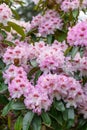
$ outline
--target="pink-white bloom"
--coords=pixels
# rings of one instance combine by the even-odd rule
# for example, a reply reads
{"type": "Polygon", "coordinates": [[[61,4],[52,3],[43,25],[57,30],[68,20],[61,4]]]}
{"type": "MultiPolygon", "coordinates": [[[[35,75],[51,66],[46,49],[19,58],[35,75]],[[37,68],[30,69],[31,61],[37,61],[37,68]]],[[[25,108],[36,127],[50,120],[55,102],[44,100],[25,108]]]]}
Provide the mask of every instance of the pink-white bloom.
{"type": "Polygon", "coordinates": [[[5,27],[7,24],[7,23],[10,19],[12,17],[12,13],[10,8],[9,7],[9,6],[4,3],[2,4],[0,4],[0,23],[2,23],[5,27]]]}
{"type": "Polygon", "coordinates": [[[81,21],[83,22],[78,23],[74,26],[71,28],[69,28],[67,39],[67,40],[69,44],[69,45],[74,46],[72,45],[79,46],[83,46],[81,47],[86,46],[87,46],[87,22],[85,21],[81,21]]]}

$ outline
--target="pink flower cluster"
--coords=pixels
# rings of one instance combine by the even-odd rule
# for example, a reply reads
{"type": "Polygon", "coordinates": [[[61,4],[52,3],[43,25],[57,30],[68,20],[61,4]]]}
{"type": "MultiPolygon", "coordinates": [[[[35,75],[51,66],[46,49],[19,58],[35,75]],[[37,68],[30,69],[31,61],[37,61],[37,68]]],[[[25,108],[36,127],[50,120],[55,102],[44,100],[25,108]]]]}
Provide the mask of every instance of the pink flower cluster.
{"type": "Polygon", "coordinates": [[[63,12],[68,12],[72,10],[78,9],[80,5],[80,1],[78,0],[64,0],[61,5],[61,10],[65,11],[63,12]]]}
{"type": "Polygon", "coordinates": [[[5,77],[5,82],[6,84],[10,82],[12,80],[18,76],[21,78],[27,77],[27,75],[25,71],[24,71],[22,67],[16,67],[15,65],[11,64],[8,69],[7,68],[3,74],[4,79],[5,77]]]}
{"type": "Polygon", "coordinates": [[[43,88],[40,89],[37,85],[37,87],[32,87],[31,91],[29,91],[31,92],[26,95],[25,96],[25,100],[24,101],[25,105],[27,108],[28,109],[33,110],[34,113],[38,113],[38,115],[41,114],[43,108],[45,111],[48,111],[51,106],[52,102],[52,100],[50,100],[48,96],[46,90],[45,92],[43,88]]]}
{"type": "MultiPolygon", "coordinates": [[[[36,36],[37,41],[42,40],[43,41],[35,42],[30,44],[26,42],[32,41],[33,42],[31,34],[27,37],[22,41],[20,41],[20,35],[15,30],[11,29],[11,32],[6,32],[7,34],[6,40],[13,42],[15,46],[9,47],[3,45],[4,38],[1,33],[0,41],[1,43],[0,58],[3,58],[3,62],[7,65],[3,73],[4,83],[8,85],[8,89],[10,97],[14,100],[18,100],[22,99],[25,105],[26,109],[32,110],[36,114],[40,115],[42,111],[49,111],[54,102],[54,100],[61,101],[65,104],[66,108],[74,107],[78,113],[83,115],[86,120],[87,118],[87,81],[83,78],[87,77],[87,24],[86,20],[78,23],[72,27],[70,27],[67,35],[67,39],[63,42],[59,42],[56,40],[51,44],[46,43],[45,40],[47,41],[47,36],[51,34],[57,39],[55,33],[57,29],[62,31],[67,23],[63,23],[62,17],[66,15],[71,11],[79,9],[87,8],[87,0],[54,0],[53,2],[54,10],[46,10],[43,15],[39,14],[33,18],[31,22],[18,21],[10,18],[12,17],[12,13],[10,8],[4,3],[0,5],[0,23],[6,26],[9,20],[21,26],[27,36],[27,31],[31,31],[35,30],[34,33],[36,36]],[[65,56],[65,53],[69,46],[79,46],[79,50],[75,57],[71,59],[71,55],[65,56]],[[83,51],[80,55],[80,49],[84,49],[84,53],[83,51]],[[60,10],[55,11],[57,6],[60,10]],[[38,76],[40,77],[35,77],[38,76]]],[[[41,6],[43,6],[43,3],[49,1],[41,0],[41,6]]],[[[32,0],[37,4],[39,3],[39,0],[32,0]]],[[[53,0],[49,0],[50,3],[53,0]]],[[[68,23],[66,27],[67,30],[68,23]]]]}
{"type": "MultiPolygon", "coordinates": [[[[79,9],[86,8],[87,8],[87,0],[81,0],[83,1],[77,0],[54,0],[54,4],[59,4],[62,11],[63,10],[65,12],[67,12],[77,9],[81,8],[79,9]]],[[[41,1],[39,0],[31,0],[34,1],[35,4],[37,4],[41,1]]],[[[46,2],[46,0],[43,0],[43,2],[46,2]]],[[[52,0],[49,0],[50,3],[52,0]]]]}
{"type": "Polygon", "coordinates": [[[39,56],[41,52],[45,50],[47,46],[45,42],[43,41],[38,41],[40,42],[35,42],[33,46],[32,44],[30,45],[29,46],[28,51],[28,55],[30,60],[35,59],[39,56]]]}
{"type": "Polygon", "coordinates": [[[5,78],[5,83],[8,84],[8,88],[11,98],[16,99],[14,98],[19,98],[23,95],[25,98],[24,102],[27,108],[30,109],[39,114],[41,113],[42,109],[46,109],[44,110],[47,111],[51,105],[52,101],[48,98],[47,93],[43,93],[45,92],[41,90],[41,92],[37,86],[37,88],[32,85],[27,78],[27,74],[22,67],[17,67],[14,65],[10,65],[8,69],[3,73],[3,77],[5,78]]]}
{"type": "Polygon", "coordinates": [[[4,2],[3,4],[0,4],[0,23],[3,23],[6,27],[7,23],[12,16],[12,14],[11,10],[8,5],[7,6],[4,2]]]}
{"type": "Polygon", "coordinates": [[[84,99],[83,97],[84,97],[83,91],[81,86],[79,82],[74,79],[74,78],[66,76],[67,75],[62,75],[50,74],[46,74],[48,75],[43,75],[40,77],[39,78],[37,82],[37,84],[41,87],[39,88],[44,88],[45,90],[48,94],[51,100],[56,97],[57,100],[63,99],[66,103],[67,108],[68,107],[72,106],[77,107],[80,102],[81,104],[84,99]]]}
{"type": "Polygon", "coordinates": [[[77,45],[84,47],[82,46],[87,46],[87,22],[85,21],[78,23],[74,26],[71,28],[69,28],[67,39],[67,43],[68,42],[70,46],[74,46],[72,45],[79,46],[77,45]]]}
{"type": "MultiPolygon", "coordinates": [[[[61,43],[59,43],[56,39],[52,44],[48,44],[44,42],[46,40],[46,36],[51,34],[55,34],[56,29],[57,29],[61,30],[63,26],[63,22],[60,16],[57,11],[51,10],[47,10],[44,15],[39,14],[32,19],[31,23],[20,22],[13,20],[11,20],[18,24],[24,28],[25,33],[33,29],[38,30],[38,34],[36,35],[41,36],[42,41],[36,42],[32,44],[28,44],[26,38],[24,42],[20,42],[20,36],[13,30],[12,29],[11,33],[7,33],[7,37],[10,41],[14,42],[14,46],[11,47],[7,47],[5,51],[0,50],[1,52],[1,57],[3,54],[3,60],[6,65],[6,69],[3,73],[4,82],[9,85],[8,86],[8,90],[12,99],[18,99],[22,97],[24,98],[22,98],[27,109],[31,109],[34,113],[41,114],[42,110],[47,111],[49,110],[56,97],[57,101],[61,100],[65,102],[67,108],[71,107],[72,106],[78,110],[78,113],[83,114],[85,119],[86,117],[87,119],[87,83],[85,83],[84,88],[82,83],[74,78],[75,74],[78,70],[81,79],[83,76],[87,76],[87,47],[86,49],[87,43],[87,23],[84,21],[76,24],[76,25],[69,29],[67,39],[67,45],[65,40],[61,43]],[[81,57],[79,51],[76,55],[72,60],[70,56],[65,57],[64,53],[68,47],[68,45],[73,46],[78,46],[85,47],[85,51],[83,52],[83,56],[81,57]],[[35,77],[37,73],[36,71],[29,79],[30,70],[34,69],[35,66],[37,68],[35,69],[40,69],[41,73],[36,82],[34,84],[35,77]],[[19,39],[15,39],[13,35],[17,35],[19,39]]],[[[79,8],[79,0],[57,0],[53,3],[55,4],[56,3],[60,6],[62,11],[66,12],[79,8]]],[[[9,19],[12,15],[10,10],[8,6],[4,4],[0,4],[0,19],[2,24],[2,21],[5,26],[8,21],[9,19]],[[6,10],[6,13],[2,13],[5,12],[6,10]]],[[[84,5],[86,8],[86,0],[82,0],[82,5],[81,9],[84,5]]],[[[33,0],[38,4],[39,0],[33,0]]],[[[30,35],[28,38],[32,38],[30,35]]]]}
{"type": "Polygon", "coordinates": [[[10,65],[8,69],[3,73],[3,77],[5,78],[5,83],[8,84],[8,89],[10,93],[11,98],[20,98],[20,96],[24,93],[25,89],[27,89],[28,82],[27,75],[27,74],[22,67],[17,67],[14,65],[10,65]]]}
{"type": "Polygon", "coordinates": [[[54,74],[48,73],[50,74],[45,74],[41,75],[37,81],[36,85],[35,86],[31,84],[31,83],[27,78],[27,74],[22,67],[17,67],[13,65],[10,65],[8,69],[4,72],[3,76],[5,79],[5,83],[8,83],[8,88],[11,98],[16,99],[14,98],[19,98],[22,96],[24,96],[24,102],[27,109],[33,110],[33,112],[40,114],[41,114],[43,108],[46,112],[50,108],[54,98],[58,99],[56,100],[61,100],[61,99],[66,103],[66,107],[68,107],[72,106],[76,108],[78,107],[80,113],[81,113],[85,115],[85,118],[87,118],[87,117],[85,114],[85,113],[86,112],[82,113],[81,107],[83,107],[84,112],[86,107],[87,106],[84,106],[85,101],[86,103],[87,95],[87,85],[86,85],[83,90],[79,82],[80,81],[77,81],[73,78],[66,75],[61,74],[57,75],[58,74],[54,74]],[[85,90],[85,94],[84,92],[85,90]]]}
{"type": "Polygon", "coordinates": [[[52,10],[48,10],[48,12],[47,10],[44,16],[40,15],[38,15],[34,17],[33,18],[31,22],[31,28],[33,28],[38,27],[38,31],[40,34],[40,35],[44,37],[50,34],[54,34],[54,31],[57,29],[61,29],[63,24],[61,19],[59,15],[56,11],[52,10]]]}
{"type": "Polygon", "coordinates": [[[3,58],[4,63],[6,63],[8,65],[12,63],[13,64],[18,65],[22,64],[26,64],[27,60],[27,56],[28,58],[27,53],[27,46],[25,46],[21,45],[22,46],[18,45],[20,46],[12,47],[8,47],[3,57],[4,59],[3,58]],[[25,52],[25,50],[26,50],[26,51],[25,52]]]}
{"type": "Polygon", "coordinates": [[[33,86],[30,93],[27,93],[27,97],[25,94],[25,98],[24,102],[27,108],[33,110],[33,112],[40,114],[41,114],[41,110],[44,109],[46,111],[50,109],[48,108],[50,108],[54,98],[58,99],[56,100],[61,100],[61,99],[66,103],[66,107],[69,108],[71,106],[75,107],[73,108],[78,108],[78,112],[79,112],[84,115],[84,118],[87,118],[87,87],[86,87],[87,85],[85,85],[84,90],[82,87],[79,82],[74,79],[74,78],[66,76],[66,75],[47,74],[45,75],[40,76],[35,87],[33,89],[33,86]],[[84,92],[85,90],[85,94],[84,92]]]}
{"type": "Polygon", "coordinates": [[[47,72],[52,71],[50,70],[55,70],[59,68],[63,68],[61,67],[63,66],[65,57],[62,51],[61,52],[61,47],[59,48],[58,44],[54,44],[51,46],[49,46],[45,48],[45,50],[40,53],[37,59],[38,60],[36,60],[39,65],[39,67],[40,67],[42,71],[47,72]]]}
{"type": "MultiPolygon", "coordinates": [[[[84,115],[84,118],[87,118],[87,110],[86,112],[87,104],[86,106],[87,100],[86,102],[87,94],[86,89],[87,87],[82,87],[81,83],[72,77],[70,75],[67,71],[70,72],[72,71],[73,73],[79,70],[81,75],[85,74],[86,76],[87,72],[87,51],[85,50],[82,58],[81,58],[79,53],[77,53],[77,54],[72,61],[70,61],[70,57],[66,57],[65,58],[64,53],[67,48],[65,41],[63,43],[59,43],[59,42],[55,40],[53,44],[49,45],[42,41],[39,42],[35,42],[33,46],[33,44],[29,45],[27,43],[23,43],[19,41],[15,41],[14,47],[8,47],[3,57],[3,61],[8,65],[10,65],[8,69],[7,68],[3,74],[3,76],[7,85],[8,83],[8,88],[10,95],[11,98],[15,99],[20,98],[22,95],[24,99],[24,103],[27,109],[29,109],[36,113],[41,114],[43,108],[45,111],[49,110],[55,98],[58,100],[63,100],[68,108],[71,106],[75,107],[73,108],[78,108],[78,112],[84,115]],[[36,83],[36,85],[34,85],[33,81],[34,75],[31,80],[28,80],[27,75],[30,70],[29,70],[25,72],[25,66],[27,66],[29,61],[30,63],[32,60],[36,60],[36,65],[39,66],[43,73],[38,79],[36,83]],[[68,74],[66,76],[65,72],[66,73],[68,74]]],[[[33,68],[33,66],[29,64],[30,68],[33,68]]]]}
{"type": "Polygon", "coordinates": [[[32,45],[25,44],[27,43],[24,44],[18,41],[15,41],[15,44],[18,44],[14,47],[8,47],[6,51],[3,56],[3,60],[6,65],[13,64],[18,66],[19,65],[23,65],[21,66],[27,65],[28,60],[30,60],[30,61],[34,59],[37,63],[41,70],[46,73],[50,72],[51,70],[55,70],[59,68],[63,68],[62,67],[64,63],[65,56],[64,55],[64,50],[66,50],[67,46],[64,42],[62,43],[60,43],[56,41],[55,40],[52,46],[46,44],[45,42],[41,41],[37,43],[37,41],[34,45],[30,44],[32,45]]]}
{"type": "MultiPolygon", "coordinates": [[[[79,51],[75,56],[71,62],[71,57],[66,57],[64,66],[63,67],[64,73],[65,71],[68,75],[70,73],[75,74],[73,73],[79,71],[80,72],[80,76],[87,76],[87,54],[86,56],[84,52],[83,58],[82,56],[81,58],[79,51]]],[[[86,51],[87,51],[87,50],[86,49],[86,51]]]]}

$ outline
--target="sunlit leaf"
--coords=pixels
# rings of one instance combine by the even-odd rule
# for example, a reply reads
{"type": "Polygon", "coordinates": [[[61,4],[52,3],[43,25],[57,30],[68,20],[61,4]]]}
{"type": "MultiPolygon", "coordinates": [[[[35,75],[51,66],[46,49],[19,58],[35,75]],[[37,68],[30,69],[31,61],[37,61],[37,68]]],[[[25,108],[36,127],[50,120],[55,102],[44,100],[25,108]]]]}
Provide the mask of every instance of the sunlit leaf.
{"type": "Polygon", "coordinates": [[[25,38],[25,34],[23,28],[15,23],[13,22],[8,22],[8,24],[11,28],[12,26],[12,30],[13,28],[17,33],[21,35],[23,39],[25,38]]]}

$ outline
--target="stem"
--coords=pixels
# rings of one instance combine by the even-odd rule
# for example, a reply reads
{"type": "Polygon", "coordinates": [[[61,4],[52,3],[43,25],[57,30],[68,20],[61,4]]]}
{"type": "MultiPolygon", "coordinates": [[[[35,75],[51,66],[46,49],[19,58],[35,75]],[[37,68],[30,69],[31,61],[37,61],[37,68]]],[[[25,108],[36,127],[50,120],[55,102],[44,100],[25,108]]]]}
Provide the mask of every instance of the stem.
{"type": "Polygon", "coordinates": [[[43,124],[41,130],[46,130],[46,126],[44,125],[43,124]]]}
{"type": "Polygon", "coordinates": [[[11,117],[12,116],[8,115],[8,126],[9,130],[11,130],[11,117]]]}

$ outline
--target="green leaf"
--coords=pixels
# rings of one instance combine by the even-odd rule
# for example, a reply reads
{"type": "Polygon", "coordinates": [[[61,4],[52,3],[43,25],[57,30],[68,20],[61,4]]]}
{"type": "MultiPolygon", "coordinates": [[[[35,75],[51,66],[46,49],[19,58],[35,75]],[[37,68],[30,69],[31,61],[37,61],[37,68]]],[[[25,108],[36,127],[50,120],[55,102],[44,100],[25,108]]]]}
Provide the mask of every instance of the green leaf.
{"type": "Polygon", "coordinates": [[[0,83],[0,94],[5,92],[8,88],[6,84],[0,83]]]}
{"type": "Polygon", "coordinates": [[[79,14],[79,10],[73,10],[72,13],[74,18],[76,19],[77,18],[79,14]]]}
{"type": "Polygon", "coordinates": [[[37,67],[38,64],[37,64],[36,60],[31,60],[30,62],[33,67],[37,67]]]}
{"type": "Polygon", "coordinates": [[[54,103],[54,107],[59,111],[65,111],[65,109],[64,105],[62,101],[55,101],[54,103]]]}
{"type": "Polygon", "coordinates": [[[11,30],[11,27],[9,26],[3,26],[3,29],[8,32],[12,31],[11,30]]]}
{"type": "Polygon", "coordinates": [[[58,124],[62,126],[63,124],[63,122],[62,113],[57,111],[57,113],[55,114],[50,113],[49,115],[56,120],[58,124]]]}
{"type": "Polygon", "coordinates": [[[26,113],[23,119],[23,130],[28,130],[31,124],[32,120],[34,116],[34,113],[31,111],[30,111],[26,113]]]}
{"type": "Polygon", "coordinates": [[[71,51],[73,47],[71,46],[69,47],[68,47],[64,53],[65,56],[67,56],[71,51]]]}
{"type": "Polygon", "coordinates": [[[10,41],[4,40],[4,42],[3,40],[4,44],[11,46],[15,46],[15,44],[14,43],[10,41]]]}
{"type": "Polygon", "coordinates": [[[68,111],[68,120],[74,120],[75,118],[74,108],[69,108],[68,111]]]}
{"type": "Polygon", "coordinates": [[[25,2],[20,0],[18,0],[14,1],[18,4],[20,4],[22,6],[26,5],[25,4],[25,2]]]}
{"type": "Polygon", "coordinates": [[[7,36],[6,32],[2,30],[0,30],[0,32],[4,38],[4,40],[7,36]]]}
{"type": "Polygon", "coordinates": [[[32,41],[35,42],[37,38],[35,34],[31,33],[32,41]]]}
{"type": "Polygon", "coordinates": [[[86,125],[84,125],[77,130],[87,130],[87,123],[84,124],[86,125]]]}
{"type": "Polygon", "coordinates": [[[28,74],[28,77],[32,76],[33,74],[39,70],[39,67],[35,67],[31,69],[28,74]]]}
{"type": "Polygon", "coordinates": [[[52,107],[49,112],[49,114],[52,118],[56,120],[58,124],[62,126],[63,125],[63,121],[62,112],[58,111],[53,107],[52,107]]]}
{"type": "Polygon", "coordinates": [[[66,129],[70,130],[70,127],[71,129],[74,124],[75,124],[74,120],[68,120],[67,124],[66,125],[66,129]]]}
{"type": "Polygon", "coordinates": [[[36,35],[35,37],[34,33],[37,32],[37,28],[35,28],[31,30],[27,33],[26,37],[27,36],[31,35],[34,41],[35,39],[36,41],[36,35]],[[32,34],[33,34],[33,35],[32,36],[32,34]]]}
{"type": "Polygon", "coordinates": [[[73,47],[72,52],[71,50],[71,54],[72,60],[74,58],[77,53],[79,49],[79,47],[73,47]]]}
{"type": "Polygon", "coordinates": [[[14,102],[12,105],[12,109],[15,110],[21,110],[26,109],[26,108],[23,102],[14,102]]]}
{"type": "Polygon", "coordinates": [[[5,105],[8,103],[8,98],[7,100],[6,96],[2,95],[0,95],[0,104],[5,105]]]}
{"type": "Polygon", "coordinates": [[[61,112],[57,112],[57,122],[62,126],[63,125],[63,121],[62,114],[61,112]]]}
{"type": "Polygon", "coordinates": [[[39,116],[35,116],[32,122],[32,130],[41,130],[41,118],[39,116]]]}
{"type": "Polygon", "coordinates": [[[9,26],[5,26],[1,23],[0,22],[0,27],[1,29],[6,31],[9,32],[11,31],[11,27],[9,26]]]}
{"type": "Polygon", "coordinates": [[[52,126],[53,130],[65,130],[61,127],[63,126],[61,126],[54,120],[52,120],[52,126]]]}
{"type": "Polygon", "coordinates": [[[62,112],[63,118],[66,122],[68,119],[68,110],[66,108],[65,111],[62,112]]]}
{"type": "Polygon", "coordinates": [[[85,47],[80,47],[79,53],[80,51],[80,55],[82,58],[85,50],[85,47]]]}
{"type": "Polygon", "coordinates": [[[65,32],[61,30],[57,30],[55,33],[55,40],[56,38],[59,42],[63,42],[66,38],[67,36],[67,32],[65,32]]]}
{"type": "Polygon", "coordinates": [[[18,13],[16,13],[18,12],[13,9],[11,9],[14,16],[17,20],[20,20],[20,17],[18,13]]]}
{"type": "Polygon", "coordinates": [[[2,116],[6,116],[11,109],[12,108],[13,100],[11,100],[4,108],[2,112],[2,116]]]}
{"type": "Polygon", "coordinates": [[[21,116],[19,116],[16,121],[14,126],[14,130],[21,130],[22,128],[23,117],[21,116]]]}
{"type": "Polygon", "coordinates": [[[48,44],[52,44],[53,40],[53,36],[52,35],[48,35],[47,38],[47,42],[48,44]]]}
{"type": "Polygon", "coordinates": [[[2,59],[0,59],[0,69],[2,70],[5,66],[4,61],[3,63],[2,59]]]}
{"type": "Polygon", "coordinates": [[[42,118],[44,123],[45,124],[49,126],[51,125],[51,121],[50,117],[47,112],[43,112],[41,115],[42,118]]]}
{"type": "Polygon", "coordinates": [[[35,75],[34,84],[36,84],[36,82],[41,74],[43,72],[40,70],[38,70],[35,75]]]}
{"type": "Polygon", "coordinates": [[[73,109],[72,107],[67,109],[68,111],[68,118],[66,126],[67,129],[69,129],[74,125],[75,121],[75,117],[74,108],[73,109]]]}
{"type": "MultiPolygon", "coordinates": [[[[2,87],[3,81],[4,83],[3,77],[2,70],[0,70],[0,80],[1,84],[0,82],[1,91],[3,89],[2,87]]],[[[1,92],[1,93],[2,93],[3,92],[1,92]]]]}
{"type": "Polygon", "coordinates": [[[15,23],[11,22],[8,22],[8,25],[14,29],[17,33],[21,35],[23,39],[25,38],[25,34],[23,28],[15,23]]]}
{"type": "Polygon", "coordinates": [[[74,108],[66,108],[66,109],[63,113],[62,111],[63,118],[65,121],[65,127],[67,130],[71,130],[69,129],[74,125],[75,121],[75,117],[74,108]]]}
{"type": "Polygon", "coordinates": [[[87,120],[83,119],[83,118],[82,116],[80,120],[79,118],[77,129],[79,129],[84,126],[85,123],[87,123],[87,120]]]}

